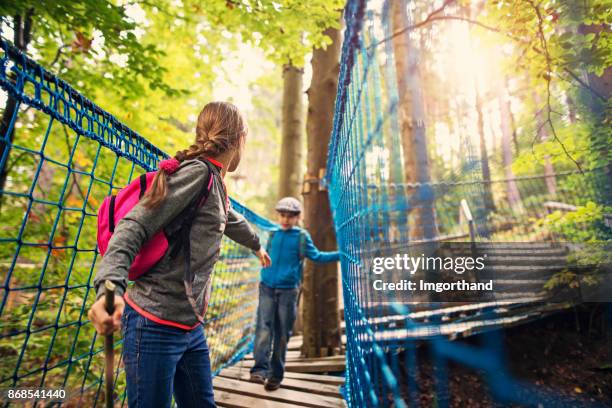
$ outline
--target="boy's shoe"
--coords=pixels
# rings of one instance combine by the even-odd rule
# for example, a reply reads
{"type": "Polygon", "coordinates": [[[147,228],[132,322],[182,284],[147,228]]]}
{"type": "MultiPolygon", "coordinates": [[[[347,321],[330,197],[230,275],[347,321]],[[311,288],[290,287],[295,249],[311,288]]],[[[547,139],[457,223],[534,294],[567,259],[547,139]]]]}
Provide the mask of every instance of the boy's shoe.
{"type": "Polygon", "coordinates": [[[280,389],[281,381],[273,379],[268,379],[265,384],[264,388],[268,391],[273,391],[278,389],[279,387],[280,389]]]}
{"type": "Polygon", "coordinates": [[[249,381],[255,383],[261,384],[265,384],[266,380],[265,377],[259,374],[250,374],[250,376],[249,381]]]}

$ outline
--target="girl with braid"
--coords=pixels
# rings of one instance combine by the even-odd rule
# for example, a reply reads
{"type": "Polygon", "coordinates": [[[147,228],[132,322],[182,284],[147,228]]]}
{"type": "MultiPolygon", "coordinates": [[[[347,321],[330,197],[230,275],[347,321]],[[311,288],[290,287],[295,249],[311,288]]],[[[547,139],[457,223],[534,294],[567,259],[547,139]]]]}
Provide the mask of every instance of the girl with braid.
{"type": "Polygon", "coordinates": [[[107,335],[121,328],[123,337],[123,358],[126,372],[128,404],[130,408],[170,407],[173,394],[179,407],[215,407],[208,347],[202,326],[211,288],[211,273],[218,258],[223,234],[254,251],[264,267],[270,265],[270,259],[254,231],[242,216],[232,209],[223,180],[227,172],[235,171],[240,161],[247,134],[247,125],[236,107],[225,102],[213,102],[205,105],[198,118],[195,143],[187,149],[177,153],[174,158],[162,162],[151,186],[143,198],[116,226],[94,280],[98,298],[89,311],[89,317],[100,335],[107,335]],[[127,291],[128,269],[144,243],[162,229],[167,237],[174,237],[184,224],[179,217],[188,204],[201,197],[203,189],[207,189],[207,198],[199,203],[187,234],[187,244],[168,239],[168,249],[161,260],[141,277],[127,291]],[[105,279],[116,284],[115,311],[110,317],[104,306],[105,279]]]}

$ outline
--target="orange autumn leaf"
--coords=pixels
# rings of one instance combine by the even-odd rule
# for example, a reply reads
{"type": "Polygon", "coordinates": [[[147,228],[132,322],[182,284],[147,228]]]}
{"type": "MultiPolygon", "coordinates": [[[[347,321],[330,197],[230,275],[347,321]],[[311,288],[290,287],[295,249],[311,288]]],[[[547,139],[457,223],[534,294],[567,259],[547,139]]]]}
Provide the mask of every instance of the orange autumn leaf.
{"type": "Polygon", "coordinates": [[[92,43],[94,39],[87,38],[82,32],[78,31],[75,34],[75,39],[71,44],[73,53],[74,52],[88,53],[91,48],[92,43]]]}
{"type": "Polygon", "coordinates": [[[70,195],[66,201],[66,206],[71,207],[81,207],[82,205],[82,200],[79,198],[73,195],[70,195]]]}

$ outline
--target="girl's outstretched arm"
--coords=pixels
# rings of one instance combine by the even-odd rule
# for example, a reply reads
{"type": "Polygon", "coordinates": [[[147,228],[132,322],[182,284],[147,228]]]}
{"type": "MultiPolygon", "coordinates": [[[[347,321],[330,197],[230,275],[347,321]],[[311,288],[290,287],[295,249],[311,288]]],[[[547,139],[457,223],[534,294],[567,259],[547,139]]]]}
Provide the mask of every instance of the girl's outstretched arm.
{"type": "Polygon", "coordinates": [[[259,238],[251,226],[243,216],[230,207],[228,214],[228,220],[225,229],[224,234],[234,241],[256,252],[261,248],[261,246],[259,238]]]}
{"type": "Polygon", "coordinates": [[[261,247],[259,238],[251,226],[242,215],[230,207],[228,214],[228,219],[224,233],[227,236],[234,241],[253,250],[255,254],[259,259],[262,266],[267,267],[271,265],[271,260],[265,249],[261,247]]]}
{"type": "Polygon", "coordinates": [[[305,256],[309,259],[315,262],[325,263],[326,262],[336,262],[340,260],[340,256],[338,251],[331,251],[327,252],[321,251],[315,246],[309,233],[305,230],[301,233],[304,233],[306,242],[305,243],[306,247],[305,250],[305,256]]]}

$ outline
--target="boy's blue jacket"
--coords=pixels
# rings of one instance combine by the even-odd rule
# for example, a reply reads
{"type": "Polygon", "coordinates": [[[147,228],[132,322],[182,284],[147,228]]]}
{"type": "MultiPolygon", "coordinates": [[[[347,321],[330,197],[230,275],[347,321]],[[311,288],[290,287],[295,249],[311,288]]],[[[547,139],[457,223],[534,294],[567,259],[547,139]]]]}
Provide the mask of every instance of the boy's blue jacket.
{"type": "Polygon", "coordinates": [[[303,251],[304,256],[309,259],[316,262],[331,262],[339,260],[339,252],[335,251],[331,252],[323,252],[318,250],[315,246],[309,233],[305,230],[298,227],[293,227],[287,230],[279,228],[274,231],[271,241],[267,246],[272,262],[271,267],[261,269],[261,279],[262,283],[271,288],[295,288],[299,287],[302,277],[302,271],[303,261],[300,257],[300,233],[305,237],[302,240],[304,246],[303,251]]]}

